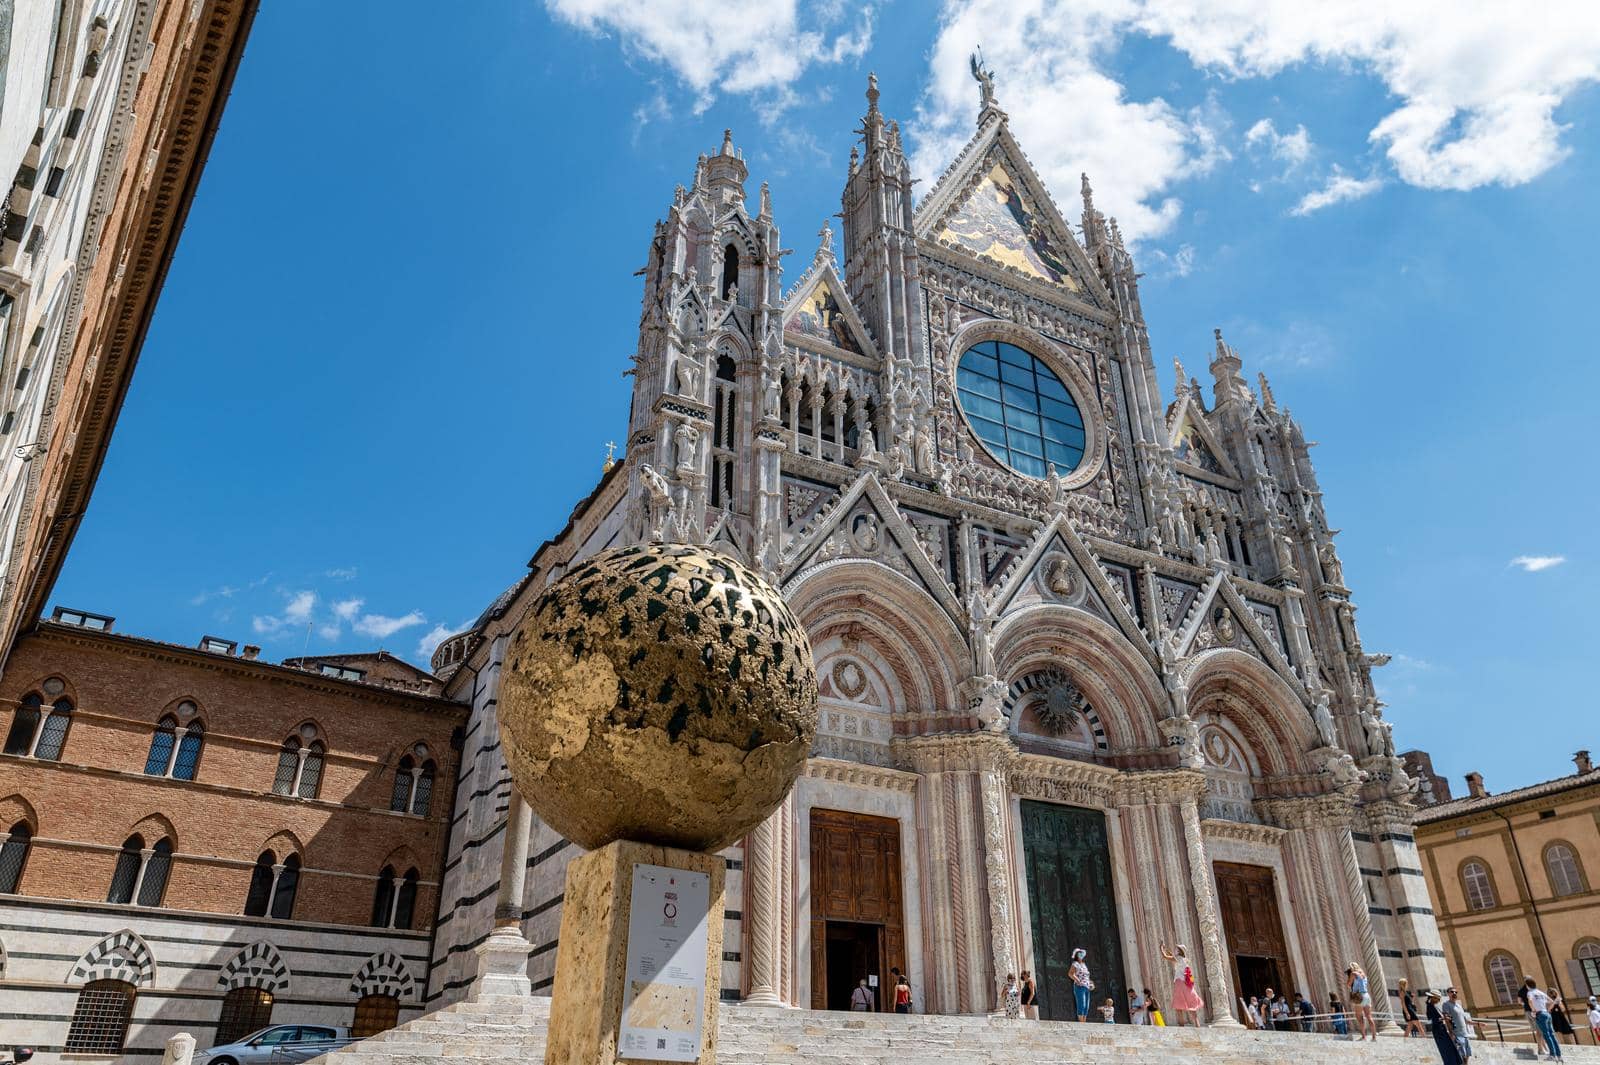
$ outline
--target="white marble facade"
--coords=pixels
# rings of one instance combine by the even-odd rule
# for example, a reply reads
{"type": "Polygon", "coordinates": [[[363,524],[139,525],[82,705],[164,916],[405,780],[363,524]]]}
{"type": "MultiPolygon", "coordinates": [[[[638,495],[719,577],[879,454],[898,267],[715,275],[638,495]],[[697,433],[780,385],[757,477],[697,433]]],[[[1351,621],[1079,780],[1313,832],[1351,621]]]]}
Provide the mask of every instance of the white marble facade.
{"type": "Polygon", "coordinates": [[[785,291],[770,191],[746,199],[747,167],[729,139],[699,162],[650,239],[626,456],[477,626],[442,645],[434,665],[473,706],[429,987],[430,1005],[460,998],[474,973],[472,952],[496,919],[520,921],[535,951],[530,970],[537,993],[553,974],[563,869],[575,850],[534,821],[505,859],[510,790],[493,721],[500,647],[537,591],[586,554],[644,538],[713,542],[777,581],[813,640],[823,701],[815,756],[785,807],[730,851],[724,998],[805,1006],[812,1004],[810,822],[818,808],[897,821],[906,967],[921,1011],[987,1012],[1006,971],[1042,968],[1026,868],[1023,804],[1045,802],[1103,811],[1125,981],[1166,991],[1171,981],[1159,944],[1190,944],[1200,993],[1215,1006],[1236,994],[1214,862],[1269,869],[1286,949],[1284,984],[1323,1002],[1351,960],[1383,982],[1439,987],[1448,977],[1410,834],[1412,796],[1370,678],[1386,658],[1365,652],[1303,434],[1262,379],[1251,389],[1236,351],[1215,336],[1210,400],[1181,370],[1170,400],[1158,388],[1130,253],[1084,183],[1080,242],[1016,144],[985,73],[977,133],[917,205],[898,127],[878,111],[875,81],[843,190],[843,260],[826,225],[812,262],[785,291]],[[999,454],[959,395],[957,367],[967,350],[992,340],[1016,346],[1050,370],[1082,416],[1081,458],[1048,467],[999,454]],[[502,867],[526,870],[521,892],[500,888],[502,867]]]}

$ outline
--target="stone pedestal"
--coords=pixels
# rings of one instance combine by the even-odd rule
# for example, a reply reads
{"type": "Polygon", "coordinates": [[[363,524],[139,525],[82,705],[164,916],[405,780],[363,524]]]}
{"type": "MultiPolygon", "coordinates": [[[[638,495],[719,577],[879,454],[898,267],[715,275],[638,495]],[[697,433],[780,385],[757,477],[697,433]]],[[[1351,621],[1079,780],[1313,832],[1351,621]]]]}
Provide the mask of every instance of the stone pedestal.
{"type": "Polygon", "coordinates": [[[527,973],[531,944],[523,937],[516,924],[507,924],[495,928],[486,940],[474,949],[478,959],[476,975],[469,992],[470,1001],[479,1001],[486,997],[513,995],[526,997],[531,994],[531,983],[527,973]]]}
{"type": "Polygon", "coordinates": [[[619,1057],[618,1042],[625,991],[633,873],[635,864],[660,866],[707,874],[710,880],[705,967],[705,989],[701,1009],[701,1052],[696,1065],[714,1065],[724,918],[724,861],[720,856],[619,840],[575,860],[568,867],[545,1061],[547,1065],[613,1065],[621,1061],[646,1061],[659,1059],[619,1057]]]}

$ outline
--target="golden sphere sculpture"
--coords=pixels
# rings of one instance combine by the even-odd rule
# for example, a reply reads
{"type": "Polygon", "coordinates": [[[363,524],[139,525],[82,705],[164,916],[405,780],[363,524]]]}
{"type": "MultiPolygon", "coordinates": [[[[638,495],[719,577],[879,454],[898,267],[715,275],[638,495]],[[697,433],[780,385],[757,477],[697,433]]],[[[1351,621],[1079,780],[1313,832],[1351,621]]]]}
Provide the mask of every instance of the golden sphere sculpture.
{"type": "Polygon", "coordinates": [[[817,684],[810,642],[776,589],[737,560],[705,547],[653,543],[607,551],[586,560],[542,593],[511,638],[501,679],[499,715],[505,757],[520,793],[553,830],[591,850],[621,839],[714,852],[738,840],[777,807],[793,785],[813,742],[817,724],[817,684]]]}

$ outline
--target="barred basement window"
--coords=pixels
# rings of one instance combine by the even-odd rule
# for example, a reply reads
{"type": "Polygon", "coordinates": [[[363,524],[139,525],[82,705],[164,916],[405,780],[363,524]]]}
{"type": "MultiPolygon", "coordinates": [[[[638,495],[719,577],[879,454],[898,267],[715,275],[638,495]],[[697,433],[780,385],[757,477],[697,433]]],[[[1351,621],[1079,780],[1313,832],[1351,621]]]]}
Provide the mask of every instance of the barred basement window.
{"type": "Polygon", "coordinates": [[[396,1026],[398,1022],[399,1003],[398,998],[392,995],[375,994],[365,996],[358,1001],[350,1035],[356,1038],[363,1038],[380,1033],[396,1026]]]}
{"type": "Polygon", "coordinates": [[[98,980],[86,984],[79,994],[64,1047],[66,1053],[107,1054],[120,1054],[123,1050],[136,991],[132,984],[117,980],[98,980]]]}
{"type": "Polygon", "coordinates": [[[0,846],[0,894],[18,894],[31,840],[31,828],[26,822],[19,822],[11,827],[0,846]]]}
{"type": "Polygon", "coordinates": [[[270,1025],[274,996],[266,990],[250,987],[239,987],[231,990],[224,996],[218,1027],[213,1045],[222,1045],[230,1043],[270,1025]]]}

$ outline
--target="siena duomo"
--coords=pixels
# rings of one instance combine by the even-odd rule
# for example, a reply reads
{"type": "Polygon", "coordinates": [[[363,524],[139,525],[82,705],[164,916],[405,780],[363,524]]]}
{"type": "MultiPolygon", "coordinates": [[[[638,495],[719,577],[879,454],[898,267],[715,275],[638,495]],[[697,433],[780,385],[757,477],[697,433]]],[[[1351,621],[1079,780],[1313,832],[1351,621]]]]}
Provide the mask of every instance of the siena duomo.
{"type": "Polygon", "coordinates": [[[109,632],[110,621],[70,612],[24,639],[5,673],[6,712],[33,721],[16,741],[19,788],[0,787],[0,963],[13,1009],[50,1020],[52,1050],[85,1049],[84,1000],[125,1026],[126,1054],[154,1055],[175,1031],[195,1031],[202,1046],[285,1016],[372,1032],[466,997],[493,928],[520,925],[536,995],[552,988],[565,868],[579,850],[539,821],[511,788],[496,721],[498,673],[511,634],[542,589],[598,550],[656,539],[708,544],[741,558],[779,587],[812,641],[820,686],[820,735],[796,789],[767,821],[728,851],[723,998],[759,1004],[842,1009],[860,975],[906,972],[919,1013],[989,1013],[1008,972],[1038,973],[1043,1017],[1071,1017],[1071,951],[1086,948],[1101,992],[1125,1011],[1128,988],[1171,986],[1161,945],[1187,944],[1208,1019],[1267,985],[1326,1002],[1355,962],[1380,986],[1444,987],[1449,978],[1413,838],[1417,785],[1404,770],[1371,680],[1385,656],[1366,652],[1302,429],[1218,333],[1206,388],[1179,369],[1173,392],[1159,385],[1130,252],[1083,180],[1080,230],[1069,223],[1028,162],[983,70],[976,133],[918,204],[899,126],[880,113],[875,79],[843,182],[840,243],[826,224],[808,267],[785,285],[772,193],[747,189],[748,168],[729,135],[698,161],[649,237],[625,454],[473,627],[440,645],[428,674],[380,654],[266,663],[229,645],[179,648],[109,632]],[[87,786],[103,787],[106,838],[68,844],[59,805],[87,786]]]}

